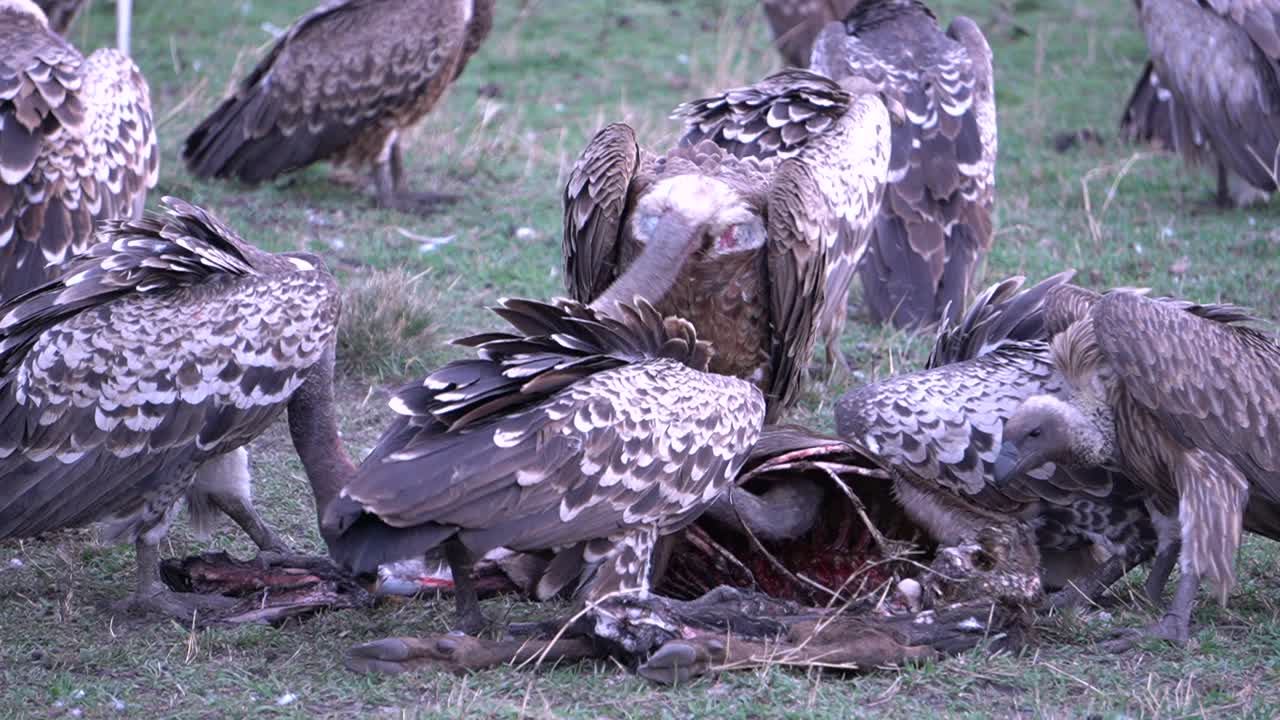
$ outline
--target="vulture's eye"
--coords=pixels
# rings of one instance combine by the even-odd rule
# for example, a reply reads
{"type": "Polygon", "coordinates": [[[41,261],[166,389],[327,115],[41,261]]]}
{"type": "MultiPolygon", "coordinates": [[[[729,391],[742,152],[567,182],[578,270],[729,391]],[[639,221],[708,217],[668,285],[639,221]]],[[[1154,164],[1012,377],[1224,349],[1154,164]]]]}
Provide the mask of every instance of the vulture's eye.
{"type": "Polygon", "coordinates": [[[1037,427],[1031,430],[1027,435],[1032,438],[1037,438],[1041,436],[1041,429],[1037,427]]]}

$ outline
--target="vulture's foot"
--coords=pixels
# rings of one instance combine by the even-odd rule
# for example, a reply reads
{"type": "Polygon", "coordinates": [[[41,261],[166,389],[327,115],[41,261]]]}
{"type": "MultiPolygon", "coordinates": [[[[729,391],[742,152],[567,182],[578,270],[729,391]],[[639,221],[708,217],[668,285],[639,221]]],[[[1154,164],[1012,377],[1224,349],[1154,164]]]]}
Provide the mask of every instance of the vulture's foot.
{"type": "Polygon", "coordinates": [[[202,616],[210,615],[225,611],[235,606],[237,600],[222,595],[176,592],[157,587],[147,592],[136,592],[123,600],[112,605],[112,611],[123,614],[136,615],[160,615],[174,619],[185,624],[199,621],[202,616]]]}
{"type": "Polygon", "coordinates": [[[441,210],[446,206],[458,202],[460,195],[428,192],[399,191],[392,193],[379,193],[375,203],[378,208],[393,209],[408,214],[428,216],[441,210]]]}
{"type": "Polygon", "coordinates": [[[459,674],[504,664],[552,662],[562,660],[575,660],[602,656],[603,652],[587,638],[565,638],[553,642],[525,641],[490,641],[459,635],[448,635],[422,638],[388,638],[355,646],[348,651],[344,663],[349,670],[369,673],[373,672],[393,674],[422,669],[459,674]]]}
{"type": "Polygon", "coordinates": [[[1190,638],[1189,625],[1171,615],[1167,615],[1161,620],[1142,629],[1128,629],[1119,631],[1110,639],[1100,644],[1101,648],[1110,653],[1125,653],[1151,640],[1166,642],[1180,647],[1186,645],[1190,638]]]}

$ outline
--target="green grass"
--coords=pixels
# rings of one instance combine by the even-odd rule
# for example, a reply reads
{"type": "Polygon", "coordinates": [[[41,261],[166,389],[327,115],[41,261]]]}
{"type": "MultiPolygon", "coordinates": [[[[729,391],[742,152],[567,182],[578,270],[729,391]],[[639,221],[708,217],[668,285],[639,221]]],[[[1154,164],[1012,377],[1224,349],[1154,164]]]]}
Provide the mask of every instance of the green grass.
{"type": "MultiPolygon", "coordinates": [[[[463,678],[428,674],[369,678],[342,670],[340,656],[352,644],[391,635],[442,631],[449,604],[391,603],[370,612],[339,612],[281,629],[248,627],[192,633],[174,624],[126,624],[101,608],[127,593],[133,574],[132,549],[97,544],[88,531],[69,531],[34,540],[0,544],[0,716],[175,717],[247,716],[658,717],[1046,716],[1053,717],[1270,717],[1280,705],[1280,630],[1272,544],[1250,538],[1239,564],[1241,582],[1225,610],[1206,602],[1196,610],[1197,637],[1187,650],[1153,645],[1118,659],[1093,647],[1113,628],[1151,620],[1140,604],[1126,600],[1109,611],[1048,619],[1023,654],[992,656],[977,653],[926,666],[851,677],[773,669],[722,676],[672,691],[653,687],[605,662],[519,672],[500,668],[463,678]]],[[[411,135],[408,155],[412,181],[420,189],[460,193],[463,202],[429,219],[370,209],[370,190],[333,182],[323,166],[258,189],[194,180],[177,157],[181,140],[269,39],[263,23],[282,27],[312,5],[311,0],[277,2],[137,3],[134,46],[152,88],[163,148],[162,177],[154,197],[172,193],[208,207],[263,247],[320,252],[349,284],[379,269],[402,268],[430,302],[430,331],[437,340],[494,326],[483,307],[506,295],[543,297],[560,292],[560,184],[586,139],[605,121],[628,120],[656,147],[677,131],[665,116],[679,102],[717,88],[753,80],[779,64],[751,0],[503,2],[493,34],[439,109],[411,135]],[[423,253],[420,239],[449,237],[453,240],[423,253]],[[522,226],[535,230],[534,239],[516,239],[522,226]]],[[[1280,252],[1276,205],[1230,214],[1205,209],[1212,178],[1116,141],[1114,126],[1145,54],[1128,2],[1084,0],[1076,3],[1039,3],[1015,17],[1025,34],[993,29],[1000,121],[997,242],[985,269],[987,283],[1015,272],[1038,278],[1072,266],[1086,285],[1148,285],[1157,292],[1240,303],[1280,317],[1280,287],[1273,281],[1280,252]],[[1100,131],[1108,142],[1059,155],[1051,147],[1054,133],[1086,127],[1100,131]]],[[[252,446],[259,506],[287,540],[301,550],[320,552],[307,484],[279,426],[252,446]]],[[[370,447],[388,418],[384,382],[458,356],[459,350],[438,343],[417,357],[401,357],[370,372],[378,381],[344,378],[341,396],[345,439],[356,454],[370,447]]],[[[861,381],[917,366],[929,340],[853,322],[843,342],[861,381]]],[[[832,403],[845,387],[813,386],[791,419],[829,429],[832,403]]],[[[71,33],[86,50],[111,41],[112,5],[99,1],[71,33]]],[[[994,29],[989,2],[934,2],[943,21],[962,11],[994,29]]],[[[163,552],[174,557],[201,551],[180,522],[163,552]]],[[[227,529],[212,544],[246,557],[254,550],[242,535],[227,529]]],[[[1139,592],[1139,576],[1116,588],[1122,600],[1139,592]]],[[[519,613],[545,614],[546,609],[521,604],[519,613]]]]}

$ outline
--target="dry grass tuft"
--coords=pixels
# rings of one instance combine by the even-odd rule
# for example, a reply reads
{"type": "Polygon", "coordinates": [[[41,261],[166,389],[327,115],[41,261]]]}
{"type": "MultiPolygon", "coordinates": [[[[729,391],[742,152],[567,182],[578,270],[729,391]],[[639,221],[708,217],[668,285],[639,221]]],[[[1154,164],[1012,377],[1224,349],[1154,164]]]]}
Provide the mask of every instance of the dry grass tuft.
{"type": "Polygon", "coordinates": [[[411,274],[401,269],[368,271],[349,278],[345,282],[344,307],[338,330],[337,363],[342,372],[371,379],[402,378],[427,368],[425,357],[431,352],[436,340],[435,308],[440,294],[422,279],[427,273],[411,274]]]}

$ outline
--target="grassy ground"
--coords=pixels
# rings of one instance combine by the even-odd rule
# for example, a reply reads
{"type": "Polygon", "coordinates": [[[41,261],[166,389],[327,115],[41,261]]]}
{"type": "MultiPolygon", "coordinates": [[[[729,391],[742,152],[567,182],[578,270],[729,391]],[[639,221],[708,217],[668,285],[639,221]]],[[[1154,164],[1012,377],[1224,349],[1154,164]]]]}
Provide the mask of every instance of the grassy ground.
{"type": "MultiPolygon", "coordinates": [[[[0,543],[0,717],[272,716],[387,716],[690,717],[844,717],[868,715],[1109,717],[1272,716],[1280,705],[1280,643],[1273,545],[1252,539],[1240,561],[1241,584],[1224,610],[1205,604],[1194,615],[1200,629],[1187,650],[1154,646],[1118,659],[1093,648],[1114,627],[1151,619],[1131,598],[1140,577],[1116,589],[1121,603],[1108,611],[1051,619],[1020,656],[967,655],[934,665],[848,677],[774,670],[725,676],[676,690],[656,689],[606,664],[449,676],[363,677],[342,670],[340,653],[356,642],[397,634],[442,631],[449,607],[416,602],[330,615],[287,629],[247,628],[192,633],[174,624],[130,625],[101,608],[126,593],[134,569],[131,549],[98,545],[87,531],[68,531],[33,541],[0,543]]],[[[326,255],[350,285],[397,267],[423,302],[399,332],[418,338],[343,380],[343,421],[347,442],[357,454],[370,446],[387,417],[385,385],[457,355],[439,340],[493,325],[481,308],[503,295],[545,296],[559,292],[559,185],[587,137],[604,122],[627,119],[657,146],[676,131],[664,117],[676,103],[718,87],[752,80],[778,65],[751,0],[503,2],[493,34],[444,103],[412,136],[409,157],[412,179],[421,188],[461,193],[463,202],[429,219],[370,209],[370,190],[335,182],[323,166],[256,190],[195,180],[182,169],[177,151],[182,138],[256,57],[272,26],[283,27],[312,1],[138,3],[133,45],[152,89],[164,153],[159,194],[176,194],[211,208],[254,241],[272,249],[306,249],[326,255]]],[[[996,56],[1001,127],[997,243],[985,269],[988,282],[1015,272],[1038,278],[1070,266],[1091,286],[1147,285],[1162,293],[1248,304],[1270,318],[1280,316],[1280,290],[1273,280],[1280,249],[1276,207],[1227,214],[1204,209],[1212,179],[1116,141],[1113,128],[1145,52],[1127,2],[1029,3],[1012,18],[996,19],[987,1],[934,2],[943,19],[965,11],[987,28],[996,56]],[[1058,155],[1051,146],[1053,134],[1086,127],[1097,129],[1107,141],[1058,155]]],[[[253,445],[260,508],[298,549],[319,551],[309,496],[285,435],[279,428],[253,445]]],[[[843,344],[862,380],[915,366],[928,340],[853,323],[843,344]]],[[[83,49],[111,41],[111,6],[98,1],[72,34],[83,49]]],[[[831,403],[844,388],[816,386],[792,419],[829,428],[831,403]]],[[[164,551],[170,557],[204,550],[179,526],[164,551]]],[[[247,540],[227,529],[213,545],[251,555],[247,540]]]]}

